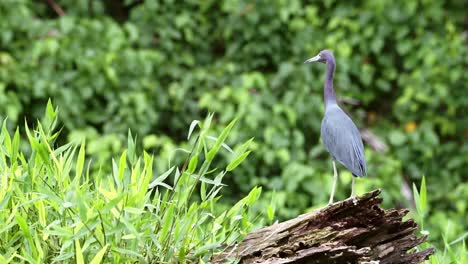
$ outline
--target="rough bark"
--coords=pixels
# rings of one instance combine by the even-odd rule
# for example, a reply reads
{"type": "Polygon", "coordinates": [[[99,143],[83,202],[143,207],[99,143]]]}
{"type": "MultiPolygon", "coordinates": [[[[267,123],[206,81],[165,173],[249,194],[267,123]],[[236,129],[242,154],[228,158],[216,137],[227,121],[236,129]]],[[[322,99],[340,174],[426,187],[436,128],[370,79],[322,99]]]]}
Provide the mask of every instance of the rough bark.
{"type": "Polygon", "coordinates": [[[254,231],[246,236],[243,241],[234,247],[227,248],[224,252],[212,258],[212,263],[224,263],[233,259],[240,259],[240,263],[381,263],[420,263],[429,257],[434,252],[433,248],[418,251],[414,248],[426,240],[426,236],[416,237],[417,225],[412,219],[403,221],[403,217],[408,213],[408,209],[393,209],[385,210],[379,207],[383,199],[378,197],[380,190],[375,190],[364,195],[356,200],[348,199],[297,217],[293,219],[254,231]]]}

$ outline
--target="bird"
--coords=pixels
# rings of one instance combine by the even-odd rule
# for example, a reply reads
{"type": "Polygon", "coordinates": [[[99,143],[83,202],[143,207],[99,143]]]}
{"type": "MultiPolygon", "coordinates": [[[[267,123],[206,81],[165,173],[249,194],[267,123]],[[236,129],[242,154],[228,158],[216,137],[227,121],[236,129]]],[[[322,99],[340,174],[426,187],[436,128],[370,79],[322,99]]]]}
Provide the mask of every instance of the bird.
{"type": "Polygon", "coordinates": [[[329,205],[333,203],[333,197],[335,193],[336,184],[338,177],[335,161],[340,163],[352,173],[352,185],[350,198],[357,202],[354,191],[355,178],[367,175],[366,166],[366,162],[363,143],[360,133],[358,129],[350,117],[342,110],[338,104],[333,86],[333,80],[336,62],[333,53],[329,50],[321,50],[319,54],[305,61],[304,63],[319,62],[326,64],[326,72],[324,84],[324,99],[325,111],[321,126],[321,134],[322,142],[325,148],[332,157],[334,175],[331,193],[329,200],[329,205]]]}

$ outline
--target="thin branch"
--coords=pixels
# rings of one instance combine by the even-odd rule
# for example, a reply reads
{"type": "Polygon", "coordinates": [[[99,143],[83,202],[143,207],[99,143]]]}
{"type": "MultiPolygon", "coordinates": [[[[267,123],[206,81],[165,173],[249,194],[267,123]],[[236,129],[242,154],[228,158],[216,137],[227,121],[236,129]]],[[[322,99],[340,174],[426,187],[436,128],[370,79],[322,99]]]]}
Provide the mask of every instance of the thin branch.
{"type": "Polygon", "coordinates": [[[66,15],[66,14],[63,9],[62,9],[60,5],[59,5],[53,0],[46,0],[49,6],[54,10],[57,15],[61,17],[62,16],[66,15]]]}
{"type": "Polygon", "coordinates": [[[377,135],[373,134],[370,130],[365,128],[360,131],[362,139],[374,149],[375,151],[380,152],[384,152],[388,151],[388,147],[383,140],[380,139],[377,135]]]}

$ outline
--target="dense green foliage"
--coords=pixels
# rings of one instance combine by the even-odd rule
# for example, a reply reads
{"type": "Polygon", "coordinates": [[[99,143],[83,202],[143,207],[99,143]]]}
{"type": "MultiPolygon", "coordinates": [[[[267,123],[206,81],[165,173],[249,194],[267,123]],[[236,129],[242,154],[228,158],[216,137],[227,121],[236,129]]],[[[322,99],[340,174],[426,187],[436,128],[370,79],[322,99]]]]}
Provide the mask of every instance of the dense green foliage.
{"type": "MultiPolygon", "coordinates": [[[[251,222],[256,216],[250,211],[260,195],[262,188],[256,187],[245,197],[229,208],[222,210],[220,206],[220,192],[224,185],[222,179],[240,164],[248,154],[249,141],[239,147],[235,153],[224,143],[235,122],[231,122],[214,142],[208,139],[213,114],[202,123],[194,123],[199,129],[193,126],[191,143],[190,156],[186,159],[188,166],[175,165],[161,175],[154,175],[153,159],[159,159],[144,152],[140,157],[135,149],[135,142],[129,133],[128,146],[119,157],[106,165],[112,173],[108,174],[89,170],[91,161],[86,161],[86,142],[82,141],[81,146],[72,142],[62,146],[53,147],[59,134],[55,131],[56,113],[49,103],[44,124],[38,123],[35,129],[24,128],[30,153],[26,155],[20,150],[21,139],[19,129],[11,136],[4,125],[0,134],[0,263],[9,263],[166,263],[207,262],[212,254],[238,241],[255,226],[261,225],[262,221],[251,222]],[[231,153],[232,160],[222,171],[212,167],[211,163],[218,153],[224,151],[223,144],[231,153]],[[168,185],[164,181],[169,178],[173,179],[174,185],[168,185]],[[199,199],[193,199],[195,193],[199,193],[199,199]]],[[[274,209],[270,207],[268,215],[262,215],[259,219],[273,218],[274,209]]]]}
{"type": "MultiPolygon", "coordinates": [[[[368,129],[389,146],[388,152],[379,153],[366,143],[369,177],[357,181],[357,193],[382,187],[386,205],[412,206],[411,185],[426,175],[429,204],[425,222],[431,241],[443,247],[442,234],[449,243],[467,232],[468,185],[467,180],[468,157],[467,76],[468,51],[466,44],[464,1],[373,1],[254,1],[215,0],[195,1],[57,1],[67,15],[60,16],[44,1],[6,0],[0,2],[0,114],[8,117],[12,124],[40,117],[46,101],[50,98],[60,107],[64,135],[73,140],[86,136],[88,155],[94,159],[92,170],[97,171],[126,146],[128,128],[142,140],[141,148],[158,154],[155,167],[160,173],[168,169],[167,160],[173,158],[181,163],[183,155],[172,156],[175,145],[184,144],[188,124],[195,119],[202,120],[209,111],[217,113],[213,125],[216,132],[236,116],[239,120],[232,133],[239,142],[255,138],[248,161],[238,167],[236,177],[226,177],[224,195],[236,200],[257,184],[276,192],[278,215],[282,218],[292,217],[312,207],[325,204],[330,187],[332,170],[330,158],[319,142],[320,121],[323,114],[322,85],[324,68],[319,65],[305,66],[301,62],[325,48],[333,50],[337,59],[335,85],[339,97],[358,100],[358,105],[344,104],[359,127],[368,129]]],[[[348,196],[351,174],[342,169],[336,198],[348,196]]],[[[226,153],[216,163],[230,158],[226,153]]]]}

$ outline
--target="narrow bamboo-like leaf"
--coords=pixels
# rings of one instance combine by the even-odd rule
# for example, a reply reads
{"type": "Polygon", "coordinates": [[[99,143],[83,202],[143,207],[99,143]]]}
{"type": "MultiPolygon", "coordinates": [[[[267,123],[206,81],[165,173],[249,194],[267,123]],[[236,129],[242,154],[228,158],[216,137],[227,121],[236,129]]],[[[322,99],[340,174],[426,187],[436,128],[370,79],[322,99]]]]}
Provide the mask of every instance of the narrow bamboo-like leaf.
{"type": "Polygon", "coordinates": [[[32,238],[29,227],[27,223],[27,221],[24,217],[19,214],[16,214],[15,218],[24,236],[28,239],[32,239],[32,238]]]}
{"type": "Polygon", "coordinates": [[[135,193],[138,191],[137,184],[139,178],[143,178],[141,176],[141,160],[142,159],[138,158],[135,164],[131,169],[130,185],[132,189],[132,192],[135,193]]]}
{"type": "Polygon", "coordinates": [[[206,186],[205,182],[201,182],[200,189],[200,193],[201,199],[203,202],[206,198],[206,186]]]}
{"type": "Polygon", "coordinates": [[[174,213],[174,204],[170,204],[163,218],[162,227],[161,231],[160,231],[158,240],[162,245],[164,241],[165,243],[168,233],[173,221],[174,221],[173,217],[174,213]]]}
{"type": "Polygon", "coordinates": [[[227,172],[221,171],[223,172],[218,173],[218,176],[217,174],[214,180],[214,185],[217,186],[221,186],[219,185],[225,186],[227,185],[222,184],[222,180],[226,173],[227,172]]]}
{"type": "Polygon", "coordinates": [[[127,165],[126,159],[127,155],[127,150],[124,150],[120,158],[119,165],[118,178],[120,182],[123,182],[125,169],[126,169],[127,165]]]}
{"type": "Polygon", "coordinates": [[[190,174],[194,172],[197,166],[198,160],[198,153],[194,155],[190,160],[188,167],[187,172],[190,173],[190,174]]]}
{"type": "Polygon", "coordinates": [[[103,214],[115,207],[126,195],[125,193],[120,193],[119,195],[110,201],[101,209],[101,213],[103,213],[103,214]]]}
{"type": "Polygon", "coordinates": [[[134,234],[130,234],[126,235],[122,236],[122,238],[120,239],[127,240],[133,240],[137,238],[134,234]]]}
{"type": "Polygon", "coordinates": [[[174,177],[174,182],[177,183],[181,175],[180,171],[178,167],[176,167],[176,171],[174,177]]]}
{"type": "Polygon", "coordinates": [[[276,192],[273,192],[271,195],[271,199],[269,204],[267,208],[267,216],[269,221],[271,222],[274,218],[275,213],[276,209],[276,202],[275,204],[276,198],[276,192]]]}
{"type": "Polygon", "coordinates": [[[11,155],[12,150],[11,147],[11,138],[7,128],[6,122],[6,118],[3,123],[2,130],[2,134],[4,138],[4,143],[3,141],[6,150],[9,156],[10,155],[11,155]]]}
{"type": "Polygon", "coordinates": [[[81,246],[78,239],[76,239],[75,242],[75,249],[76,263],[79,264],[84,264],[83,252],[82,251],[81,246]]]}
{"type": "MultiPolygon", "coordinates": [[[[3,210],[10,200],[11,196],[12,196],[13,192],[7,192],[3,198],[0,202],[0,210],[3,210]]],[[[6,180],[6,177],[3,178],[6,180]]],[[[12,178],[13,180],[13,177],[12,178]]]]}
{"type": "Polygon", "coordinates": [[[426,191],[426,187],[425,176],[423,176],[422,179],[421,186],[419,194],[420,198],[419,196],[420,201],[419,204],[422,215],[426,213],[427,206],[427,202],[426,198],[427,196],[426,191]]]}
{"type": "Polygon", "coordinates": [[[48,103],[47,101],[46,112],[46,117],[49,118],[50,121],[54,120],[56,117],[56,112],[55,112],[51,101],[49,97],[48,103]]]}
{"type": "Polygon", "coordinates": [[[271,205],[271,204],[267,206],[267,216],[269,221],[272,221],[274,217],[275,212],[273,207],[271,205]]]}
{"type": "Polygon", "coordinates": [[[127,230],[133,234],[136,238],[136,240],[139,240],[139,236],[138,232],[131,221],[130,221],[126,218],[121,218],[120,221],[125,224],[126,230],[127,230]]]}
{"type": "Polygon", "coordinates": [[[75,256],[74,252],[70,252],[68,253],[63,253],[58,256],[54,258],[54,263],[67,263],[72,261],[65,261],[70,259],[74,257],[75,257],[75,256]]]}
{"type": "Polygon", "coordinates": [[[221,191],[222,187],[223,186],[219,186],[214,188],[210,191],[211,193],[208,198],[208,200],[213,199],[215,198],[217,194],[221,191]]]}
{"type": "Polygon", "coordinates": [[[119,168],[114,159],[112,159],[112,169],[113,173],[112,173],[114,180],[115,183],[118,189],[121,189],[122,187],[122,183],[119,178],[119,168]]]}
{"type": "Polygon", "coordinates": [[[257,187],[254,187],[248,195],[248,196],[244,198],[246,200],[246,204],[250,206],[251,205],[252,205],[257,201],[260,196],[262,191],[262,187],[255,186],[257,187]]]}
{"type": "Polygon", "coordinates": [[[39,263],[42,258],[43,260],[44,254],[44,250],[43,250],[41,245],[42,245],[41,241],[38,235],[36,234],[34,237],[34,242],[36,250],[37,251],[36,258],[38,262],[36,263],[39,263]]]}
{"type": "Polygon", "coordinates": [[[175,148],[174,151],[175,152],[181,151],[179,152],[189,153],[187,154],[191,153],[191,151],[183,148],[175,148]]]}
{"type": "Polygon", "coordinates": [[[197,174],[191,174],[192,178],[194,178],[200,180],[201,182],[205,182],[205,183],[217,186],[220,185],[225,186],[227,185],[218,182],[214,180],[201,176],[197,174]]]}
{"type": "Polygon", "coordinates": [[[201,123],[200,122],[199,120],[193,120],[190,125],[189,131],[188,133],[187,140],[189,140],[192,133],[197,124],[201,123]]]}
{"type": "Polygon", "coordinates": [[[40,138],[40,144],[43,148],[46,153],[47,157],[52,158],[52,159],[54,162],[54,163],[59,170],[59,174],[61,174],[56,176],[61,176],[61,175],[63,168],[57,158],[55,154],[50,145],[53,140],[48,138],[45,131],[43,129],[41,123],[38,123],[38,127],[40,138]]]}
{"type": "Polygon", "coordinates": [[[249,148],[252,143],[254,139],[255,138],[251,138],[248,140],[239,147],[236,151],[238,153],[244,153],[249,148]]]}
{"type": "Polygon", "coordinates": [[[138,193],[135,198],[143,204],[145,202],[144,198],[147,193],[150,181],[153,175],[153,157],[149,155],[144,151],[143,164],[143,170],[138,180],[137,187],[138,185],[138,193]]]}
{"type": "Polygon", "coordinates": [[[91,261],[90,264],[100,264],[102,261],[103,257],[106,252],[108,247],[109,247],[109,245],[105,245],[95,256],[91,261]]]}
{"type": "MultiPolygon", "coordinates": [[[[235,153],[234,152],[226,143],[223,143],[220,145],[231,153],[235,153]]],[[[217,141],[218,139],[218,138],[211,136],[206,136],[206,138],[211,140],[213,141],[217,141]]]]}
{"type": "Polygon", "coordinates": [[[136,144],[135,146],[136,138],[134,140],[131,133],[130,128],[128,131],[127,143],[128,153],[128,158],[130,162],[130,164],[134,164],[136,160],[136,144]]]}
{"type": "Polygon", "coordinates": [[[237,120],[235,118],[234,120],[230,122],[228,126],[225,128],[224,129],[212,148],[207,154],[206,160],[208,161],[212,161],[214,157],[219,150],[222,144],[226,139],[237,120]]]}
{"type": "Polygon", "coordinates": [[[142,255],[137,252],[133,250],[126,249],[118,247],[112,247],[112,251],[113,251],[126,255],[128,255],[136,257],[143,258],[143,255],[142,255]]]}
{"type": "Polygon", "coordinates": [[[42,226],[46,226],[47,221],[46,216],[46,212],[45,208],[44,203],[42,200],[35,202],[35,205],[38,211],[38,216],[39,222],[42,226]]]}
{"type": "Polygon", "coordinates": [[[37,253],[37,249],[36,251],[34,240],[30,231],[29,226],[27,222],[27,219],[20,215],[21,214],[16,214],[15,218],[25,238],[27,239],[30,246],[33,252],[30,252],[34,255],[38,254],[37,253]]]}
{"type": "Polygon", "coordinates": [[[77,179],[81,178],[82,172],[83,172],[85,157],[85,139],[82,140],[82,141],[78,155],[76,167],[76,175],[77,179]]]}
{"type": "Polygon", "coordinates": [[[209,113],[205,119],[203,123],[202,130],[204,131],[208,131],[211,125],[212,120],[214,115],[214,113],[209,113]]]}
{"type": "Polygon", "coordinates": [[[195,251],[195,255],[197,256],[202,255],[211,250],[218,248],[220,246],[219,243],[220,242],[216,242],[212,243],[202,246],[195,251]]]}
{"type": "Polygon", "coordinates": [[[233,160],[229,163],[226,169],[227,171],[231,171],[235,169],[251,152],[252,151],[247,151],[238,156],[233,160]]]}
{"type": "Polygon", "coordinates": [[[160,184],[171,174],[175,167],[173,166],[167,171],[162,174],[154,180],[149,184],[148,189],[151,189],[158,185],[162,185],[160,184]]]}
{"type": "Polygon", "coordinates": [[[19,133],[19,129],[17,128],[15,133],[13,139],[11,146],[11,159],[10,159],[12,163],[16,163],[16,161],[19,149],[20,137],[19,133]]]}
{"type": "Polygon", "coordinates": [[[466,232],[448,244],[451,245],[458,243],[462,241],[464,241],[464,239],[468,237],[468,232],[466,232]]]}

